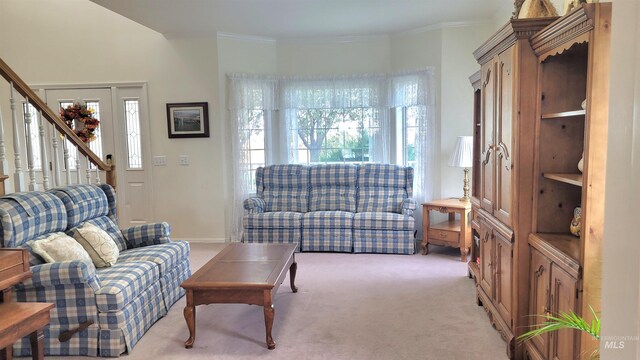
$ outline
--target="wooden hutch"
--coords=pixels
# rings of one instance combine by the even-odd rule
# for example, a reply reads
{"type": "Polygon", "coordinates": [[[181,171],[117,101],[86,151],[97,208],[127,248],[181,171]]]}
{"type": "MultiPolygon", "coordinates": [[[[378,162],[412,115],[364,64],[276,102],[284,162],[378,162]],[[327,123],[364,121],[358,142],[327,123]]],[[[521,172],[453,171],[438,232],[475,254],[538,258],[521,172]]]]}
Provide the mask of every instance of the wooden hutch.
{"type": "Polygon", "coordinates": [[[589,306],[600,312],[601,242],[604,215],[604,186],[607,132],[609,45],[611,4],[584,4],[561,18],[512,19],[473,54],[481,66],[480,75],[470,78],[474,87],[474,155],[472,197],[472,254],[468,270],[476,281],[478,303],[484,306],[493,325],[507,342],[507,353],[513,359],[573,359],[597,346],[588,336],[582,336],[576,331],[564,330],[523,343],[515,339],[541,321],[536,315],[572,310],[589,318],[589,306]],[[571,234],[569,228],[577,206],[582,207],[582,232],[579,238],[571,234]],[[583,174],[576,167],[584,150],[583,174]],[[585,110],[580,106],[586,98],[585,110]]]}
{"type": "MultiPolygon", "coordinates": [[[[611,23],[611,3],[584,4],[532,37],[531,43],[538,60],[538,101],[536,113],[533,216],[532,231],[529,236],[531,266],[530,271],[530,315],[574,311],[591,321],[591,308],[599,314],[601,306],[602,241],[604,213],[609,84],[609,58],[611,23]],[[571,235],[569,228],[576,206],[581,208],[581,232],[578,236],[571,235]],[[582,159],[582,171],[578,170],[577,163],[582,159]]],[[[573,330],[562,330],[530,340],[525,346],[527,355],[533,359],[563,359],[586,358],[600,345],[590,337],[573,330]]],[[[530,326],[540,322],[540,316],[532,316],[530,326]]]]}

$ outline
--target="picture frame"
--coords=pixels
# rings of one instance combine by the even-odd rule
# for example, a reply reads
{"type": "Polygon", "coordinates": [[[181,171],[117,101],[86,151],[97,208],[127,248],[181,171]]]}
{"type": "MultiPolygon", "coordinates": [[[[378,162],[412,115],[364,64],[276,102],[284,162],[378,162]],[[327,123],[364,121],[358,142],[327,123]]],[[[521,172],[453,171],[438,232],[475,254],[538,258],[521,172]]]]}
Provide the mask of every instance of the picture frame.
{"type": "Polygon", "coordinates": [[[209,129],[208,106],[208,102],[192,102],[188,103],[166,103],[167,114],[168,138],[190,138],[209,137],[209,129]]]}

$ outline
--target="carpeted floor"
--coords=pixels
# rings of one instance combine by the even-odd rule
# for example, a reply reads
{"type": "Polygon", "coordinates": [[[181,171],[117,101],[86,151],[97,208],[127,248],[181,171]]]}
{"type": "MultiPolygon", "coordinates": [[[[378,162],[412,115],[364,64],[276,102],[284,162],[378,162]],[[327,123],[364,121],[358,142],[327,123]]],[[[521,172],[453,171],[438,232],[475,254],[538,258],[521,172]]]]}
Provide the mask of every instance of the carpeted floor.
{"type": "MultiPolygon", "coordinates": [[[[466,264],[459,261],[459,251],[436,246],[428,256],[364,254],[297,253],[298,270],[296,280],[300,292],[292,294],[286,278],[275,297],[275,316],[273,331],[276,350],[266,349],[263,311],[261,307],[237,304],[200,306],[196,308],[196,340],[193,349],[185,349],[183,343],[189,335],[183,316],[184,297],[174,305],[167,316],[157,322],[144,336],[129,355],[124,355],[124,359],[309,359],[371,359],[496,360],[507,359],[504,342],[490,324],[484,310],[476,305],[473,281],[467,277],[466,264]]],[[[192,271],[196,270],[223,248],[224,244],[192,243],[191,250],[192,271]]]]}

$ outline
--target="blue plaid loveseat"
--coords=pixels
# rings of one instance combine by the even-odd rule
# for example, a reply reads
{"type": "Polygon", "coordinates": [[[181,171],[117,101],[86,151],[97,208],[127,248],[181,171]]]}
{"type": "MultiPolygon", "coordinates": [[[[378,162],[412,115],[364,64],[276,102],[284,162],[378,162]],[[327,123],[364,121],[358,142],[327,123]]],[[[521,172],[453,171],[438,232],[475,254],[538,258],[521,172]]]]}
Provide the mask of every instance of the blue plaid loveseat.
{"type": "Polygon", "coordinates": [[[274,165],[258,168],[256,172],[256,196],[244,201],[245,214],[243,218],[243,241],[251,243],[298,243],[300,251],[413,254],[415,249],[413,213],[417,202],[412,198],[413,188],[413,168],[386,164],[325,164],[320,165],[274,165]]]}
{"type": "MultiPolygon", "coordinates": [[[[73,185],[42,192],[13,193],[0,197],[0,245],[4,247],[23,247],[29,249],[28,241],[43,238],[53,232],[67,231],[87,221],[108,232],[117,243],[120,253],[115,266],[97,269],[89,262],[77,261],[46,263],[38,256],[30,252],[31,278],[14,288],[15,299],[22,302],[35,301],[56,303],[51,313],[51,322],[44,330],[46,355],[77,355],[114,357],[131,350],[144,334],[185,293],[178,285],[191,275],[188,242],[169,240],[170,229],[167,223],[144,224],[121,230],[116,225],[116,203],[114,189],[108,185],[73,185]],[[66,341],[58,339],[62,333],[78,329],[81,324],[89,325],[66,341]]],[[[14,354],[18,356],[30,356],[29,338],[24,338],[14,345],[14,354]]]]}

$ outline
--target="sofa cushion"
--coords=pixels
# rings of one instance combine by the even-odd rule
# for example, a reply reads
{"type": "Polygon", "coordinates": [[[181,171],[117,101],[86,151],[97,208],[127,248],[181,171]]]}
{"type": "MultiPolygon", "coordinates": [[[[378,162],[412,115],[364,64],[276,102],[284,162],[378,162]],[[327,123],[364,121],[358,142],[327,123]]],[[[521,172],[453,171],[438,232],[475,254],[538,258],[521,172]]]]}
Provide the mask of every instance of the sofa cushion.
{"type": "Polygon", "coordinates": [[[265,211],[270,212],[277,211],[308,212],[309,171],[309,167],[301,165],[273,165],[263,168],[256,169],[257,195],[265,201],[265,211]]]}
{"type": "Polygon", "coordinates": [[[402,209],[402,201],[407,198],[412,196],[412,185],[413,173],[412,168],[408,168],[395,165],[379,164],[364,164],[359,167],[358,174],[358,197],[357,212],[387,212],[400,213],[402,209]]]}
{"type": "MultiPolygon", "coordinates": [[[[120,251],[127,249],[126,242],[119,229],[112,218],[115,218],[110,207],[109,199],[104,191],[101,187],[94,185],[71,185],[50,190],[52,194],[61,199],[67,212],[67,228],[71,229],[87,221],[109,233],[116,243],[120,251]]],[[[113,204],[115,203],[112,198],[113,204]]]]}
{"type": "Polygon", "coordinates": [[[357,212],[379,212],[400,213],[402,209],[402,205],[403,201],[406,197],[406,193],[404,189],[377,187],[371,187],[367,188],[359,189],[358,194],[358,201],[357,212]]]}
{"type": "Polygon", "coordinates": [[[310,171],[310,194],[309,211],[329,211],[336,210],[356,212],[356,190],[357,166],[350,164],[329,164],[311,166],[310,171]]]}
{"type": "Polygon", "coordinates": [[[243,224],[245,229],[252,228],[295,228],[299,229],[302,223],[302,213],[292,212],[265,212],[267,213],[253,214],[248,214],[243,217],[243,224]]]}
{"type": "Polygon", "coordinates": [[[55,232],[42,239],[29,241],[28,244],[33,252],[43,258],[46,262],[50,263],[77,260],[86,261],[91,262],[91,257],[83,247],[75,240],[62,232],[55,232]]]}
{"type": "Polygon", "coordinates": [[[159,266],[153,262],[145,261],[137,261],[135,262],[121,262],[111,267],[99,268],[96,272],[102,286],[96,293],[96,301],[99,311],[106,312],[121,310],[141,293],[154,284],[159,281],[159,266]]]}
{"type": "Polygon", "coordinates": [[[412,194],[413,168],[396,165],[386,164],[361,164],[358,169],[358,185],[360,188],[375,187],[381,187],[402,188],[406,190],[410,198],[412,194]]]}
{"type": "Polygon", "coordinates": [[[413,231],[414,229],[415,221],[413,217],[408,215],[380,212],[364,212],[362,213],[356,213],[354,217],[353,224],[353,229],[384,230],[406,230],[413,231]]]}
{"type": "Polygon", "coordinates": [[[0,216],[2,227],[0,246],[9,247],[20,247],[25,245],[28,241],[53,232],[64,231],[67,226],[67,215],[63,203],[56,197],[50,194],[42,192],[30,192],[26,193],[14,193],[0,197],[0,216]]]}
{"type": "Polygon", "coordinates": [[[159,265],[160,269],[160,275],[163,276],[187,259],[188,260],[190,251],[188,242],[183,241],[175,241],[163,244],[140,247],[122,252],[118,260],[120,262],[130,262],[145,261],[152,262],[159,265]]]}
{"type": "Polygon", "coordinates": [[[328,228],[351,229],[353,226],[354,213],[342,211],[317,211],[304,214],[302,220],[302,225],[303,229],[316,228],[328,228]]]}
{"type": "Polygon", "coordinates": [[[60,198],[66,207],[67,215],[68,227],[72,228],[77,226],[89,219],[105,216],[109,214],[109,205],[106,195],[102,189],[94,185],[72,185],[50,190],[52,194],[60,198]]]}
{"type": "Polygon", "coordinates": [[[96,226],[88,222],[79,227],[72,229],[73,237],[89,254],[94,265],[98,268],[112,266],[118,261],[119,251],[117,244],[107,232],[96,226]]]}

